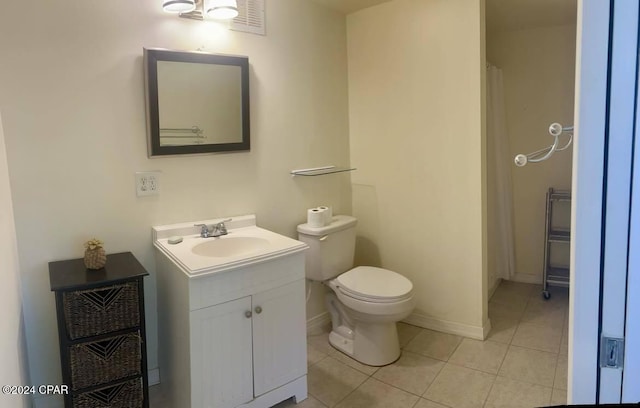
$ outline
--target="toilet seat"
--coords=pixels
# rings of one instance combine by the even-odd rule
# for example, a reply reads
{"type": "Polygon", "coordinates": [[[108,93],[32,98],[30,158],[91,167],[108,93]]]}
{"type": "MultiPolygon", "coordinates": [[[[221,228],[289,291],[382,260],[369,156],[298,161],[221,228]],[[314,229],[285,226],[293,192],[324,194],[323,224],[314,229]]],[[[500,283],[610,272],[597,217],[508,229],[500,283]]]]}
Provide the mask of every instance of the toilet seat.
{"type": "Polygon", "coordinates": [[[345,296],[355,299],[372,303],[390,303],[399,302],[411,298],[413,286],[411,282],[403,276],[395,272],[386,269],[368,266],[360,266],[343,273],[334,280],[335,287],[345,296]]]}

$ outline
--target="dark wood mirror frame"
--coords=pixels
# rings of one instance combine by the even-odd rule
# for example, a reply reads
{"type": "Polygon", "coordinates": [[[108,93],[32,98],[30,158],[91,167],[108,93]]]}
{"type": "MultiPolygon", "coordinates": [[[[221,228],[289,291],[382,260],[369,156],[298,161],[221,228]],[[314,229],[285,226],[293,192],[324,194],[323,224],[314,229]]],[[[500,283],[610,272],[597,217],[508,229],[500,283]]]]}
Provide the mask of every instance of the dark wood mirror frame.
{"type": "Polygon", "coordinates": [[[162,49],[144,49],[145,88],[146,100],[148,145],[148,157],[168,155],[193,154],[241,151],[250,150],[249,80],[249,66],[248,57],[240,56],[235,56],[166,50],[162,49]],[[241,106],[242,140],[237,143],[200,144],[177,146],[162,146],[160,142],[160,127],[158,89],[158,61],[184,62],[189,63],[239,66],[241,74],[241,106]]]}

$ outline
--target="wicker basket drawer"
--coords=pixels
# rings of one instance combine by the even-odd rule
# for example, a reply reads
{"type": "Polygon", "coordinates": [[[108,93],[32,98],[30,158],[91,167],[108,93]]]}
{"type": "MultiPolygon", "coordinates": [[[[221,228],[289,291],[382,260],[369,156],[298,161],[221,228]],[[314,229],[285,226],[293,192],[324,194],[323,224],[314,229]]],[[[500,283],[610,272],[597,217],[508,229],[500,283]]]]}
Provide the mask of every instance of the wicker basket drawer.
{"type": "Polygon", "coordinates": [[[139,333],[132,333],[103,340],[72,345],[70,349],[71,389],[76,390],[113,381],[130,376],[141,374],[141,357],[142,347],[139,333]]]}
{"type": "Polygon", "coordinates": [[[142,408],[144,405],[143,387],[141,378],[129,381],[100,389],[90,392],[79,394],[73,397],[73,408],[142,408]]]}
{"type": "Polygon", "coordinates": [[[139,326],[140,322],[138,284],[136,281],[89,290],[63,293],[63,305],[68,337],[72,340],[106,333],[123,329],[139,326]]]}

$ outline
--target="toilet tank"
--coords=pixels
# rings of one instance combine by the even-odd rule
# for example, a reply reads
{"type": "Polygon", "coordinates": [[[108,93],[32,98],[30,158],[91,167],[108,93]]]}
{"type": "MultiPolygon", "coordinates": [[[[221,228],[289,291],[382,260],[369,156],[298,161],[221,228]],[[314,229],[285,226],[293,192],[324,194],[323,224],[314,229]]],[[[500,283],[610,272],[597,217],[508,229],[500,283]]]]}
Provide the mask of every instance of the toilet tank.
{"type": "Polygon", "coordinates": [[[356,235],[355,228],[358,220],[354,217],[343,215],[337,215],[332,218],[332,222],[328,225],[323,227],[312,227],[307,224],[298,225],[298,239],[310,246],[306,253],[306,277],[311,280],[320,281],[331,279],[352,268],[354,259],[356,235]]]}

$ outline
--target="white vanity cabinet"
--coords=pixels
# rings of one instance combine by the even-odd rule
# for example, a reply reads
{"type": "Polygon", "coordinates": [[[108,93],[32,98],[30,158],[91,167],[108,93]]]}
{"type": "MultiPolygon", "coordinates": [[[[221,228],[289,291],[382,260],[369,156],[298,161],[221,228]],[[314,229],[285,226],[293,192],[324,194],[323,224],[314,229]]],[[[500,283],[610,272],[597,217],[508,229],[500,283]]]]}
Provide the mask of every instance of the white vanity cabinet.
{"type": "Polygon", "coordinates": [[[159,353],[161,381],[172,407],[211,408],[257,407],[266,408],[293,396],[299,402],[307,397],[306,368],[306,338],[304,248],[299,251],[225,271],[191,276],[180,269],[177,264],[160,252],[156,251],[158,298],[159,353]]]}

